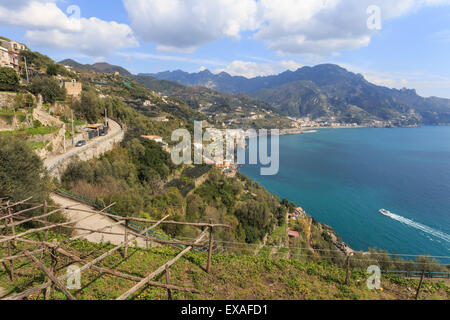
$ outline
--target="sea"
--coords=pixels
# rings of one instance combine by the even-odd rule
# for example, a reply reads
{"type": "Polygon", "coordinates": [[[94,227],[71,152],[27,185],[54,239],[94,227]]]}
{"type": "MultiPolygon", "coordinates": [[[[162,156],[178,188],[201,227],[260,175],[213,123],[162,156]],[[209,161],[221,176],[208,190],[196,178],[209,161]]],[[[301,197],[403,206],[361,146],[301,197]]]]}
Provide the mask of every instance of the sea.
{"type": "Polygon", "coordinates": [[[278,174],[271,176],[260,175],[260,165],[243,165],[239,171],[258,182],[270,192],[295,203],[317,220],[332,227],[344,242],[357,251],[366,251],[370,248],[387,250],[392,253],[411,255],[431,255],[446,264],[450,263],[450,126],[434,127],[402,128],[372,128],[320,129],[316,132],[294,135],[280,136],[279,160],[281,165],[278,174]],[[390,216],[381,215],[379,209],[385,209],[391,212],[390,216]]]}

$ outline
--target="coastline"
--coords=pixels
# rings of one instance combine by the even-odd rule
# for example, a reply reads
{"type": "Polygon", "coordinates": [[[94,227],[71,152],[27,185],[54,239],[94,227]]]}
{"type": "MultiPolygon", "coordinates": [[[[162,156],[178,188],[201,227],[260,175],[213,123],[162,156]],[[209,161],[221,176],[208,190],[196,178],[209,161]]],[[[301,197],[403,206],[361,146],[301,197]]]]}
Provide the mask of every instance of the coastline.
{"type": "MultiPolygon", "coordinates": [[[[341,240],[341,238],[337,233],[335,229],[317,220],[309,214],[303,209],[302,208],[302,212],[307,218],[320,224],[323,229],[328,231],[330,236],[331,236],[331,240],[333,244],[344,256],[348,256],[358,252],[348,245],[348,244],[341,240]]],[[[243,175],[252,181],[256,183],[260,183],[259,182],[241,172],[240,171],[241,166],[239,164],[236,168],[236,169],[239,174],[243,175]]],[[[278,197],[277,195],[268,191],[271,194],[278,197]]],[[[286,227],[288,232],[288,229],[289,231],[288,225],[286,227]]],[[[298,205],[298,203],[295,204],[298,205]]]]}
{"type": "MultiPolygon", "coordinates": [[[[316,156],[310,153],[295,149],[291,149],[291,141],[294,146],[299,146],[295,142],[304,139],[299,136],[292,135],[286,142],[288,158],[283,165],[288,168],[280,173],[280,177],[268,178],[258,176],[259,167],[245,166],[239,168],[239,172],[246,175],[269,189],[271,193],[281,198],[286,198],[312,212],[315,219],[333,227],[341,238],[357,251],[365,252],[370,248],[374,247],[393,252],[405,254],[430,254],[436,256],[445,256],[449,247],[445,248],[445,241],[435,238],[434,234],[410,225],[406,219],[392,221],[378,214],[378,208],[387,208],[402,218],[418,221],[424,225],[449,234],[445,224],[441,226],[427,220],[428,215],[421,215],[426,209],[421,206],[431,201],[426,197],[428,188],[423,189],[422,184],[417,182],[411,190],[407,182],[401,181],[385,186],[384,175],[372,174],[369,178],[371,183],[375,183],[380,188],[386,188],[386,192],[397,186],[404,186],[399,192],[399,199],[408,198],[410,193],[416,197],[418,203],[413,206],[406,201],[400,202],[391,202],[382,195],[376,197],[369,192],[359,190],[356,199],[348,198],[341,209],[339,205],[346,196],[346,189],[335,188],[330,194],[330,200],[320,202],[321,196],[306,183],[300,185],[298,190],[294,189],[296,173],[301,172],[306,175],[310,174],[325,179],[327,183],[333,179],[333,171],[326,175],[315,169],[322,160],[327,158],[327,154],[333,154],[335,148],[323,148],[321,143],[319,149],[323,152],[316,156]],[[353,215],[355,218],[361,218],[363,228],[353,229],[347,226],[352,224],[341,222],[353,215]],[[336,208],[353,214],[344,214],[342,219],[334,220],[332,212],[336,208]],[[384,232],[378,233],[373,231],[372,224],[384,232]],[[293,157],[294,151],[304,156],[293,157]],[[296,164],[300,160],[307,165],[296,164]],[[408,241],[397,241],[399,237],[408,241]],[[367,237],[361,230],[367,230],[367,237]]],[[[441,160],[442,156],[436,160],[436,169],[427,173],[420,174],[416,173],[416,162],[404,162],[396,150],[407,152],[413,150],[432,152],[426,138],[445,135],[450,128],[439,128],[447,126],[423,126],[411,128],[402,127],[409,130],[365,130],[348,131],[320,130],[320,139],[342,142],[341,138],[352,137],[347,141],[352,142],[356,141],[355,147],[345,154],[346,163],[351,163],[349,156],[355,155],[359,156],[360,145],[365,146],[362,150],[374,150],[371,146],[379,146],[378,139],[386,139],[389,143],[386,155],[395,160],[392,166],[383,167],[382,174],[385,170],[395,178],[396,163],[402,163],[402,169],[408,170],[408,176],[415,181],[429,181],[428,174],[436,179],[440,178],[439,171],[440,165],[445,166],[441,160]],[[412,136],[420,139],[407,140],[407,150],[399,149],[398,145],[404,146],[405,137],[412,136]]],[[[346,166],[348,175],[351,180],[353,172],[362,174],[361,169],[367,169],[367,166],[346,166]]],[[[442,208],[449,205],[444,202],[445,194],[437,192],[433,197],[442,208]]],[[[444,144],[433,145],[433,148],[439,147],[443,151],[447,152],[449,146],[442,140],[438,140],[444,144]]],[[[373,163],[369,159],[371,153],[365,152],[360,156],[376,166],[379,163],[373,163]]],[[[426,153],[421,153],[424,163],[428,169],[429,158],[426,153]]],[[[335,168],[334,163],[341,167],[341,162],[324,160],[331,163],[331,168],[335,168]]],[[[318,141],[311,137],[313,144],[318,141]]],[[[352,184],[350,190],[355,191],[352,184]]],[[[305,136],[308,142],[310,137],[305,136]]],[[[338,154],[340,149],[335,149],[338,154]]]]}

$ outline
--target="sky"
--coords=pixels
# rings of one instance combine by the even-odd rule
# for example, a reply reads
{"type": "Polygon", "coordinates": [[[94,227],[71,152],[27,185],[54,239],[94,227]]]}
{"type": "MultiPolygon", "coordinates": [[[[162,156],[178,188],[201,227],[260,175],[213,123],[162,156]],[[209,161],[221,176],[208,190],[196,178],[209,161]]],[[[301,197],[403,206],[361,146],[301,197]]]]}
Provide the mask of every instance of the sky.
{"type": "Polygon", "coordinates": [[[269,75],[323,63],[335,63],[364,76],[368,81],[393,88],[412,88],[423,96],[450,97],[450,0],[94,0],[0,0],[0,35],[22,42],[34,50],[48,55],[57,61],[70,58],[82,63],[107,62],[125,67],[132,73],[154,73],[169,70],[181,70],[195,72],[206,69],[216,73],[224,71],[234,75],[250,77],[269,75]]]}

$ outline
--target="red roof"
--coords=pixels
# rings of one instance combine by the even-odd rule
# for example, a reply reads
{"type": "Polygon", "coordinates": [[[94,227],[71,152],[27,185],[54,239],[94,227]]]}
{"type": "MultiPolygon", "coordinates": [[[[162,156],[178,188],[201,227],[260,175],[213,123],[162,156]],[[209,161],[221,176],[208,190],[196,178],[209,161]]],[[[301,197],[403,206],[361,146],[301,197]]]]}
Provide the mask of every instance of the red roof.
{"type": "Polygon", "coordinates": [[[288,232],[288,236],[291,237],[298,238],[299,236],[299,232],[290,230],[288,232]]]}

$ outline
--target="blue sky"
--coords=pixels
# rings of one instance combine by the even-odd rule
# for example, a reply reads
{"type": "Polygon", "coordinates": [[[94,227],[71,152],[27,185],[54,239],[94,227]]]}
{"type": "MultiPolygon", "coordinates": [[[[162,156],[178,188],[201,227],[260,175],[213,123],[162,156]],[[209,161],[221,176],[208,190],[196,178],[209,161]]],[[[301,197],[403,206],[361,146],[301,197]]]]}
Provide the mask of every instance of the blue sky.
{"type": "Polygon", "coordinates": [[[184,0],[0,0],[0,35],[15,39],[57,60],[72,58],[83,63],[104,61],[122,66],[134,73],[155,72],[180,69],[193,72],[206,68],[214,72],[224,71],[249,77],[279,73],[287,69],[294,70],[302,66],[323,63],[336,63],[354,72],[361,73],[370,81],[390,87],[403,88],[414,88],[423,96],[438,96],[450,98],[450,0],[184,0]],[[366,12],[370,6],[375,6],[376,11],[366,12]],[[381,29],[373,28],[379,21],[381,29]],[[374,23],[368,26],[368,20],[374,23]]]}

